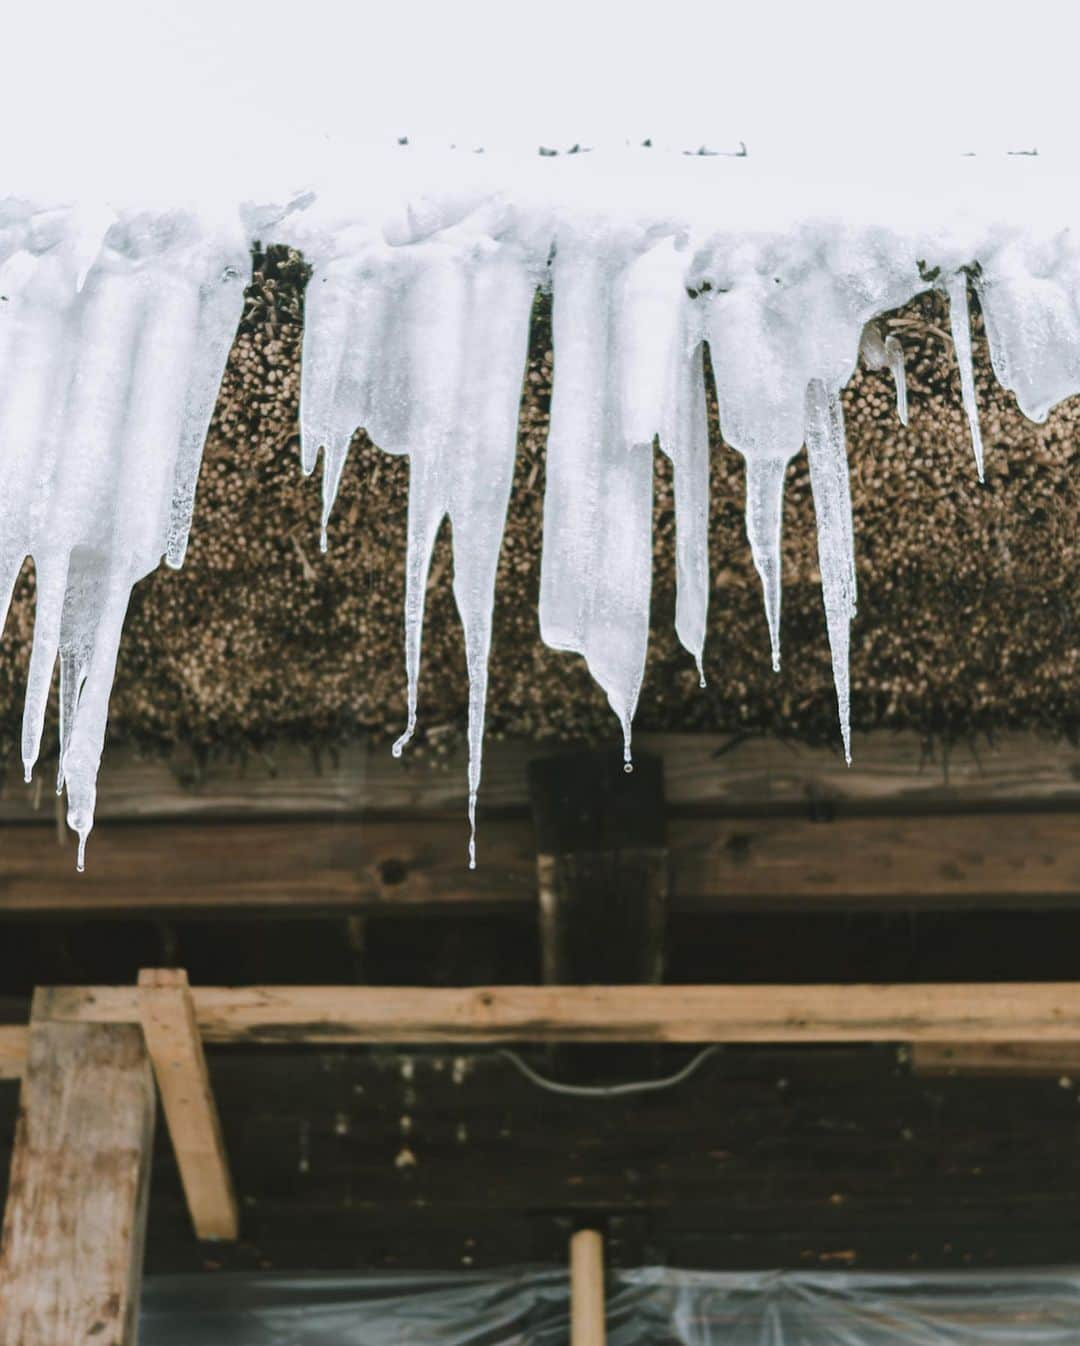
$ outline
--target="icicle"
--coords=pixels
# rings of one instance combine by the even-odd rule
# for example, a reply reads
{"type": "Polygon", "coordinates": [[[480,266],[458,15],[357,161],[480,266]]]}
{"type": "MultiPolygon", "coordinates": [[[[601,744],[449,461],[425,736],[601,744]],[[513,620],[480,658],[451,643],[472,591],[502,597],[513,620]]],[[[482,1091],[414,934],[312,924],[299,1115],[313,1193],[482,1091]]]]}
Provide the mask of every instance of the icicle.
{"type": "Polygon", "coordinates": [[[845,758],[851,764],[850,737],[849,627],[855,613],[856,585],[850,493],[842,411],[838,393],[829,390],[821,380],[811,380],[806,394],[806,442],[817,525],[819,565],[845,758]]]}
{"type": "Polygon", "coordinates": [[[620,348],[617,340],[625,295],[622,270],[633,259],[635,243],[601,233],[594,237],[568,229],[558,239],[554,267],[553,337],[555,369],[548,443],[540,597],[541,636],[549,646],[582,654],[623,728],[625,764],[632,765],[629,735],[643,676],[648,636],[652,562],[652,432],[639,430],[634,436],[648,435],[648,443],[626,444],[618,379],[610,376],[620,348]]]}
{"type": "Polygon", "coordinates": [[[178,565],[186,542],[202,446],[224,364],[241,311],[246,247],[238,224],[213,234],[184,212],[134,213],[117,218],[103,238],[68,211],[31,214],[25,222],[22,258],[4,261],[6,299],[0,325],[0,453],[5,483],[0,495],[0,573],[14,577],[25,554],[33,555],[37,574],[37,609],[21,735],[24,775],[30,779],[38,755],[54,669],[59,661],[61,744],[57,787],[68,791],[68,822],[79,837],[79,868],[93,824],[96,781],[119,642],[132,586],[166,554],[178,565]]]}
{"type": "Polygon", "coordinates": [[[898,338],[890,334],[885,341],[885,351],[889,369],[894,381],[896,393],[897,416],[901,424],[906,427],[908,423],[908,412],[906,370],[903,348],[898,338]]]}
{"type": "Polygon", "coordinates": [[[883,339],[877,324],[869,322],[864,329],[860,344],[860,353],[869,368],[876,370],[888,367],[895,386],[898,419],[905,427],[908,423],[906,372],[903,349],[898,339],[891,334],[883,339]]]}
{"type": "Polygon", "coordinates": [[[949,300],[951,333],[960,375],[963,405],[968,419],[979,482],[984,482],[984,455],[978,414],[972,360],[972,351],[967,292],[967,277],[964,271],[952,273],[946,280],[946,290],[949,300]]]}
{"type": "Polygon", "coordinates": [[[780,671],[780,624],[782,585],[781,539],[784,484],[788,458],[754,455],[746,457],[746,530],[753,561],[762,582],[765,611],[769,635],[773,672],[780,671]]]}
{"type": "Polygon", "coordinates": [[[358,257],[339,258],[316,270],[314,295],[307,311],[302,388],[302,455],[308,471],[323,447],[323,539],[353,432],[362,426],[381,449],[410,456],[405,599],[407,724],[391,750],[398,757],[415,732],[425,594],[433,546],[443,519],[450,519],[453,539],[455,599],[464,628],[469,690],[469,864],[475,866],[476,828],[495,576],[513,472],[520,391],[527,355],[529,318],[539,270],[529,239],[501,241],[503,208],[486,204],[433,239],[402,236],[395,246],[365,237],[358,257]]]}

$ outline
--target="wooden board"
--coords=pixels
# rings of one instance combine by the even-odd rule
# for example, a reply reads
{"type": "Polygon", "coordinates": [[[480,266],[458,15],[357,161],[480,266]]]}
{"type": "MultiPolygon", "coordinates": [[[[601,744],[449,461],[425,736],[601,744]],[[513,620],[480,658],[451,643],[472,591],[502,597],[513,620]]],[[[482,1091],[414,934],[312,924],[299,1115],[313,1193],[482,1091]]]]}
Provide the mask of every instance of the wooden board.
{"type": "Polygon", "coordinates": [[[23,1025],[0,1025],[0,1079],[16,1079],[22,1076],[29,1047],[29,1029],[23,1025]]]}
{"type": "Polygon", "coordinates": [[[204,1240],[234,1240],[238,1233],[238,1215],[217,1112],[210,1084],[186,974],[181,970],[155,969],[143,971],[138,981],[137,1000],[142,1025],[196,1235],[204,1240]]]}
{"type": "MultiPolygon", "coordinates": [[[[51,828],[8,828],[0,852],[0,914],[243,911],[307,914],[316,911],[529,910],[537,901],[536,842],[530,821],[480,821],[478,869],[467,869],[467,825],[462,818],[391,823],[367,821],[108,825],[94,831],[85,874],[75,874],[73,844],[59,845],[51,828]]],[[[1071,907],[1080,904],[1080,827],[1072,813],[1013,813],[920,817],[862,817],[815,823],[804,818],[673,818],[668,825],[671,909],[714,911],[877,908],[912,909],[1071,907]]]]}
{"type": "Polygon", "coordinates": [[[1057,1079],[1068,1088],[1074,1079],[1080,1081],[1080,1043],[1037,1043],[1025,1042],[973,1043],[927,1043],[911,1044],[911,1065],[916,1074],[927,1076],[973,1076],[980,1077],[1001,1076],[1057,1079]]]}
{"type": "MultiPolygon", "coordinates": [[[[596,986],[496,986],[467,988],[259,986],[247,988],[197,987],[192,990],[197,1022],[204,1039],[211,1042],[316,1043],[679,1042],[721,1043],[960,1042],[1080,1042],[1080,982],[874,985],[596,986]]],[[[39,993],[51,1019],[65,1022],[137,1022],[140,1012],[135,988],[54,988],[39,993]]]]}
{"type": "Polygon", "coordinates": [[[127,1025],[49,1023],[36,1001],[11,1170],[0,1275],[0,1344],[15,1346],[135,1346],[155,1104],[151,1074],[140,1028],[127,1025]]]}
{"type": "MultiPolygon", "coordinates": [[[[635,747],[663,758],[666,799],[673,808],[703,807],[726,812],[830,810],[837,813],[879,809],[907,811],[1080,804],[1080,748],[1022,732],[1002,735],[993,742],[929,750],[919,735],[878,733],[853,735],[853,767],[847,768],[836,749],[814,749],[769,738],[732,739],[710,734],[635,734],[635,747]]],[[[110,745],[103,760],[97,807],[97,821],[283,816],[462,814],[467,801],[464,750],[392,759],[388,744],[361,742],[315,764],[309,752],[287,746],[241,764],[221,762],[200,766],[180,755],[171,764],[141,760],[119,745],[110,745]]],[[[565,746],[491,740],[486,744],[481,809],[495,813],[529,808],[525,765],[533,758],[563,751],[565,746]]],[[[53,820],[53,802],[44,766],[30,787],[12,770],[0,785],[0,822],[53,820]]]]}

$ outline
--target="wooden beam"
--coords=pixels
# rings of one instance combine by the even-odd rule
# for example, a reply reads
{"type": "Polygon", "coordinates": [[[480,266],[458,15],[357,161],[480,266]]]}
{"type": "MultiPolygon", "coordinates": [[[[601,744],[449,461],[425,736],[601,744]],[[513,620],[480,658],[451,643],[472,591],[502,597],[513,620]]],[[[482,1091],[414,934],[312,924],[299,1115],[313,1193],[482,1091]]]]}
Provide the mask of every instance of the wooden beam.
{"type": "MultiPolygon", "coordinates": [[[[382,912],[496,910],[531,913],[537,901],[536,838],[528,820],[480,822],[478,870],[466,868],[467,828],[463,817],[452,821],[392,823],[364,822],[110,826],[95,831],[85,875],[75,874],[73,847],[58,845],[51,829],[10,828],[0,855],[0,915],[242,911],[305,915],[317,911],[382,912]]],[[[796,818],[749,819],[675,818],[668,822],[671,909],[712,912],[783,910],[1055,908],[1080,906],[1080,833],[1074,813],[862,818],[817,822],[796,818]]]]}
{"type": "Polygon", "coordinates": [[[913,1072],[920,1076],[1029,1077],[1065,1078],[1080,1081],[1080,1043],[1005,1042],[967,1043],[945,1042],[925,1042],[911,1044],[910,1057],[913,1072]]]}
{"type": "Polygon", "coordinates": [[[140,1016],[195,1233],[201,1240],[236,1240],[238,1233],[237,1206],[225,1153],[218,1114],[210,1084],[186,973],[181,970],[160,969],[140,971],[137,995],[140,1016]]]}
{"type": "MultiPolygon", "coordinates": [[[[919,734],[878,732],[854,735],[852,768],[847,768],[838,753],[763,737],[739,741],[717,734],[635,734],[635,749],[662,757],[668,803],[674,807],[707,807],[724,811],[803,810],[810,800],[841,813],[854,809],[972,809],[1080,804],[1080,748],[1024,732],[1001,735],[991,744],[974,744],[930,751],[919,734]]],[[[178,755],[172,763],[142,759],[120,745],[111,745],[100,774],[96,815],[99,823],[122,820],[325,816],[371,812],[382,816],[425,813],[459,816],[466,804],[466,759],[463,745],[450,753],[393,760],[386,742],[361,741],[315,763],[307,750],[285,746],[267,756],[199,765],[178,755]]],[[[525,763],[538,756],[565,751],[566,747],[509,740],[486,744],[481,808],[502,812],[529,808],[525,763]]],[[[0,784],[0,822],[53,821],[49,793],[12,770],[0,784]]]]}
{"type": "Polygon", "coordinates": [[[530,909],[535,901],[535,850],[529,823],[483,825],[480,835],[480,866],[473,872],[467,868],[467,827],[463,816],[450,822],[371,823],[355,820],[301,823],[107,826],[94,830],[85,874],[75,874],[72,847],[58,844],[54,831],[30,827],[8,830],[0,857],[0,914],[117,914],[132,912],[278,911],[283,915],[309,915],[313,911],[378,912],[441,909],[530,909]]]}
{"type": "MultiPolygon", "coordinates": [[[[1080,1042],[1080,983],[919,983],[903,985],[494,986],[469,988],[258,986],[247,988],[196,987],[192,990],[196,1019],[205,1042],[342,1043],[640,1042],[803,1043],[882,1042],[1080,1042]]],[[[46,991],[49,1016],[65,1022],[139,1022],[135,988],[59,987],[46,991]]]]}
{"type": "Polygon", "coordinates": [[[135,1025],[50,1022],[44,998],[35,997],[0,1259],[0,1343],[4,1346],[135,1346],[154,1119],[153,1082],[141,1031],[135,1025]]]}
{"type": "Polygon", "coordinates": [[[570,1240],[571,1323],[570,1346],[606,1346],[604,1263],[604,1243],[602,1234],[596,1229],[587,1228],[575,1231],[570,1240]]]}
{"type": "Polygon", "coordinates": [[[23,1025],[1,1025],[0,1030],[0,1080],[21,1078],[28,1050],[29,1029],[23,1025]]]}

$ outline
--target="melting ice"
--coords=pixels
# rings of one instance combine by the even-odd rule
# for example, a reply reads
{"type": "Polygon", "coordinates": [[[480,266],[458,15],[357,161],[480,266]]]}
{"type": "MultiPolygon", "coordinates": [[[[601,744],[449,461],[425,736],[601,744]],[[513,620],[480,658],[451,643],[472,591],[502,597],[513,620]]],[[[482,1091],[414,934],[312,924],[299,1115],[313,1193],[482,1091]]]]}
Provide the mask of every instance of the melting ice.
{"type": "Polygon", "coordinates": [[[184,555],[203,443],[241,306],[249,253],[242,232],[214,234],[185,212],[127,214],[116,219],[92,248],[89,264],[77,211],[37,210],[11,200],[0,205],[0,500],[0,626],[24,559],[34,557],[38,603],[23,718],[22,757],[27,781],[36,763],[54,671],[59,662],[60,747],[58,789],[67,789],[68,822],[79,837],[79,869],[93,822],[97,773],[105,734],[109,694],[131,588],[164,557],[178,567],[184,555]]]}
{"type": "MultiPolygon", "coordinates": [[[[436,173],[423,158],[349,166],[353,187],[309,196],[292,214],[264,211],[260,238],[300,247],[314,268],[306,295],[300,420],[303,469],[311,473],[322,454],[324,548],[332,537],[334,499],[355,430],[410,461],[405,614],[406,723],[395,754],[415,732],[425,590],[434,541],[445,519],[453,531],[455,597],[465,632],[469,696],[469,806],[473,860],[495,578],[512,477],[531,308],[538,286],[552,289],[554,357],[539,613],[544,641],[584,656],[622,727],[627,767],[649,632],[653,453],[659,448],[674,464],[678,635],[702,676],[709,591],[705,350],[713,367],[722,437],[745,461],[747,539],[763,588],[763,642],[780,668],[783,488],[789,462],[806,447],[817,522],[821,581],[844,751],[850,757],[849,633],[858,591],[841,394],[859,359],[892,375],[899,421],[909,416],[903,348],[880,318],[932,287],[944,293],[979,477],[984,464],[971,355],[968,282],[980,301],[995,375],[1034,420],[1080,387],[1080,245],[1069,227],[1076,183],[1011,159],[1006,179],[971,180],[972,161],[953,162],[915,188],[895,176],[875,189],[756,169],[752,160],[672,161],[640,154],[506,163],[489,156],[443,157],[436,173]]],[[[213,228],[185,210],[120,212],[95,233],[93,212],[38,208],[10,198],[0,209],[0,617],[25,557],[36,562],[38,606],[25,705],[23,756],[28,775],[37,758],[54,666],[60,666],[60,779],[82,850],[90,828],[113,669],[131,586],[161,560],[182,563],[205,433],[240,309],[254,218],[230,206],[213,228]]]]}

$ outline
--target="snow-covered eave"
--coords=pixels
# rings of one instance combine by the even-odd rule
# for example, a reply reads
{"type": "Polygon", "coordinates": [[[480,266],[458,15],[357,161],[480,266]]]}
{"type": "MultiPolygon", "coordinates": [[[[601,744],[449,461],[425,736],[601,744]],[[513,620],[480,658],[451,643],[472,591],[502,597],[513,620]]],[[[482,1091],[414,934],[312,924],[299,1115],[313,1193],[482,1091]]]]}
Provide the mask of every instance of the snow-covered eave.
{"type": "Polygon", "coordinates": [[[395,156],[357,165],[346,190],[304,191],[280,207],[41,208],[13,197],[0,213],[0,452],[8,488],[0,499],[0,595],[5,599],[27,553],[38,566],[38,614],[22,750],[28,774],[37,756],[54,661],[61,665],[61,770],[72,824],[84,844],[90,828],[112,673],[131,585],[159,561],[182,562],[203,441],[240,308],[248,242],[268,235],[302,250],[314,267],[306,298],[300,448],[305,471],[323,461],[326,530],[353,431],[362,425],[379,448],[411,458],[406,608],[407,740],[415,725],[425,582],[436,531],[449,516],[455,537],[455,595],[464,625],[470,678],[471,812],[479,785],[493,586],[511,479],[530,310],[537,286],[553,290],[554,385],[548,446],[540,625],[548,644],[584,655],[624,728],[626,759],[647,649],[651,560],[652,442],[674,463],[679,592],[676,631],[701,666],[709,587],[707,545],[708,460],[702,356],[709,348],[724,439],[747,460],[747,535],[763,584],[775,663],[779,660],[779,556],[784,467],[805,442],[818,518],[821,578],[844,737],[848,741],[848,630],[856,599],[853,535],[840,395],[860,356],[892,369],[904,417],[903,353],[873,322],[931,287],[946,294],[976,462],[983,469],[966,308],[970,283],[980,295],[995,373],[1035,420],[1080,386],[1080,323],[1074,303],[1080,254],[1070,224],[1077,180],[1031,160],[921,165],[918,176],[852,184],[747,159],[697,159],[639,153],[508,162],[484,155],[395,156]]]}

